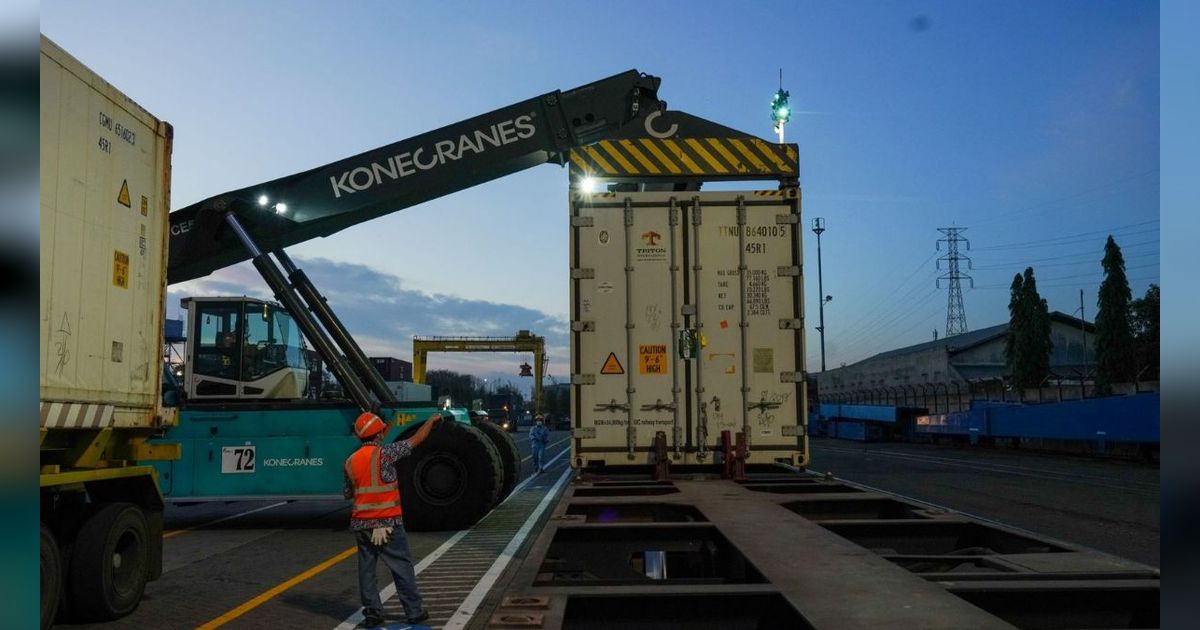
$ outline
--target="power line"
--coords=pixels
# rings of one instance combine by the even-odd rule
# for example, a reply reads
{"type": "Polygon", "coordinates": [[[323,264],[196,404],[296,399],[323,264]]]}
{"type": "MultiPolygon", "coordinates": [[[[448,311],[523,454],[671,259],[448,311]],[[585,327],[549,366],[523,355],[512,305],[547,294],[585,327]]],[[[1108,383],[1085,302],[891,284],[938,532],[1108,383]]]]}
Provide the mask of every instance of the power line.
{"type": "MultiPolygon", "coordinates": [[[[870,311],[867,320],[861,324],[843,329],[840,338],[850,338],[855,340],[874,331],[878,331],[883,323],[892,320],[898,312],[894,308],[890,310],[880,309],[870,311]]],[[[936,274],[929,274],[919,283],[914,285],[901,296],[892,301],[893,304],[913,304],[910,298],[926,284],[928,280],[935,279],[936,274]]],[[[934,288],[929,294],[922,298],[922,302],[938,291],[934,288]]]]}
{"type": "Polygon", "coordinates": [[[1064,197],[1034,204],[1018,210],[1001,214],[992,219],[983,221],[978,225],[990,225],[994,223],[1011,220],[1041,209],[1057,205],[1069,201],[1078,199],[1099,192],[1117,188],[1125,183],[1159,171],[1158,167],[1111,181],[1103,185],[1084,190],[1064,197]]]}
{"type": "MultiPolygon", "coordinates": [[[[1158,223],[1159,219],[1151,220],[1122,226],[1043,239],[1006,243],[979,247],[976,251],[986,251],[1024,248],[1065,244],[1072,242],[1083,242],[1096,235],[1117,234],[1132,228],[1158,223]]],[[[1125,236],[1158,232],[1158,228],[1124,233],[1125,236]]]]}
{"type": "MultiPolygon", "coordinates": [[[[1070,275],[1044,278],[1045,281],[1050,282],[1080,278],[1088,278],[1103,275],[1103,270],[1097,270],[1092,272],[1070,275]]],[[[1126,267],[1126,270],[1134,270],[1159,267],[1159,263],[1149,263],[1130,267],[1126,267]]],[[[983,289],[1009,288],[1009,285],[987,285],[976,288],[983,289]]],[[[1040,287],[1043,279],[1039,279],[1038,286],[1040,287]]]]}
{"type": "MultiPolygon", "coordinates": [[[[861,310],[859,316],[841,329],[848,333],[857,333],[862,324],[869,322],[886,315],[886,311],[882,313],[875,307],[887,303],[903,287],[910,281],[930,262],[938,255],[936,251],[924,260],[902,281],[894,285],[891,291],[865,309],[861,310]]],[[[905,295],[906,296],[918,289],[927,279],[922,279],[920,283],[912,287],[905,295]]]]}
{"type": "MultiPolygon", "coordinates": [[[[1089,251],[1069,253],[1056,256],[1029,259],[1021,258],[1014,259],[990,265],[973,266],[974,271],[1004,268],[1009,268],[1013,265],[1031,266],[1035,263],[1042,263],[1063,260],[1069,258],[1083,258],[1083,261],[1063,264],[1077,264],[1098,262],[1102,256],[1102,250],[1089,250],[1089,251]]],[[[1138,247],[1151,244],[1155,245],[1160,244],[1158,240],[1129,243],[1120,246],[1123,252],[1138,247]]],[[[1138,256],[1155,255],[1160,254],[1157,250],[1128,255],[1126,259],[1138,256]]]]}

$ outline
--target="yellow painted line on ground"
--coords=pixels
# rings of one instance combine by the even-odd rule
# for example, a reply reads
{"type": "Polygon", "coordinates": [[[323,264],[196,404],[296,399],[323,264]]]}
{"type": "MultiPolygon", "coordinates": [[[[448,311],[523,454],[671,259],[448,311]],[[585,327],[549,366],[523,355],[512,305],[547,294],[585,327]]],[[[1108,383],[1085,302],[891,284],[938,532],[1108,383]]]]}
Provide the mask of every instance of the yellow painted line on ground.
{"type": "Polygon", "coordinates": [[[262,593],[216,618],[197,627],[196,630],[211,630],[222,626],[240,617],[265,603],[287,590],[328,569],[346,559],[356,554],[357,546],[347,549],[262,593]]]}

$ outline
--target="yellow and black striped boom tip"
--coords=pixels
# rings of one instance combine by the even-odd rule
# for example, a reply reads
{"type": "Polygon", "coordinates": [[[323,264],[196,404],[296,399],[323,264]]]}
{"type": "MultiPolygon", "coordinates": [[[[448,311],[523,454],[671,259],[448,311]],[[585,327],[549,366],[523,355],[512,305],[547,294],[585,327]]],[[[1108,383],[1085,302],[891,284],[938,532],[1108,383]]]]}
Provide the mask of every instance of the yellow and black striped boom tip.
{"type": "Polygon", "coordinates": [[[640,138],[636,139],[605,140],[572,150],[570,154],[570,175],[573,180],[588,177],[607,179],[635,179],[682,177],[698,179],[777,179],[798,178],[799,170],[797,145],[768,143],[756,138],[640,138]]]}

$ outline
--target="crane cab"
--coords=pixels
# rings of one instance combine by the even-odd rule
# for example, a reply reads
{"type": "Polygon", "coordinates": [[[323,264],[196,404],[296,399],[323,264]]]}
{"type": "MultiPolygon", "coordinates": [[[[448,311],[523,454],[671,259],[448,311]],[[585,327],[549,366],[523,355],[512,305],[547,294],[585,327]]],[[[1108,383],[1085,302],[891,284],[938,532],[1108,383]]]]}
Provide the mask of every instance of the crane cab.
{"type": "Polygon", "coordinates": [[[182,299],[181,305],[187,312],[188,331],[185,355],[184,389],[189,400],[301,399],[307,396],[310,377],[309,353],[300,330],[289,313],[277,304],[248,297],[191,297],[182,299]]]}

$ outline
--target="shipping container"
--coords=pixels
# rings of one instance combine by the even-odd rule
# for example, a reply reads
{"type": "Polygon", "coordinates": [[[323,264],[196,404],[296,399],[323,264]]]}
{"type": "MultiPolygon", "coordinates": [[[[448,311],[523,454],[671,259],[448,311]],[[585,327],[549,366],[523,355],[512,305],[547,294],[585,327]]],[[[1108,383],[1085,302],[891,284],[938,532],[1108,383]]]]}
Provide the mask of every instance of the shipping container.
{"type": "Polygon", "coordinates": [[[166,249],[171,143],[170,128],[43,37],[41,60],[41,149],[40,292],[41,336],[40,397],[45,402],[111,407],[115,426],[147,426],[154,423],[160,390],[166,249]]]}
{"type": "Polygon", "coordinates": [[[404,360],[390,357],[373,357],[369,359],[385,381],[412,381],[412,363],[404,360]]]}
{"type": "Polygon", "coordinates": [[[163,500],[153,468],[138,461],[179,458],[179,445],[150,445],[146,440],[176,423],[175,409],[162,406],[165,271],[170,181],[171,129],[43,36],[40,47],[40,473],[41,628],[51,626],[65,597],[75,621],[106,620],[127,614],[139,604],[146,582],[161,575],[163,500]]]}
{"type": "Polygon", "coordinates": [[[804,351],[799,198],[795,189],[779,191],[717,192],[646,192],[577,194],[571,202],[571,246],[573,463],[576,467],[653,464],[655,434],[663,432],[673,465],[713,464],[722,432],[744,433],[749,447],[748,464],[766,464],[781,460],[800,467],[807,464],[806,410],[803,356],[804,351]]]}

